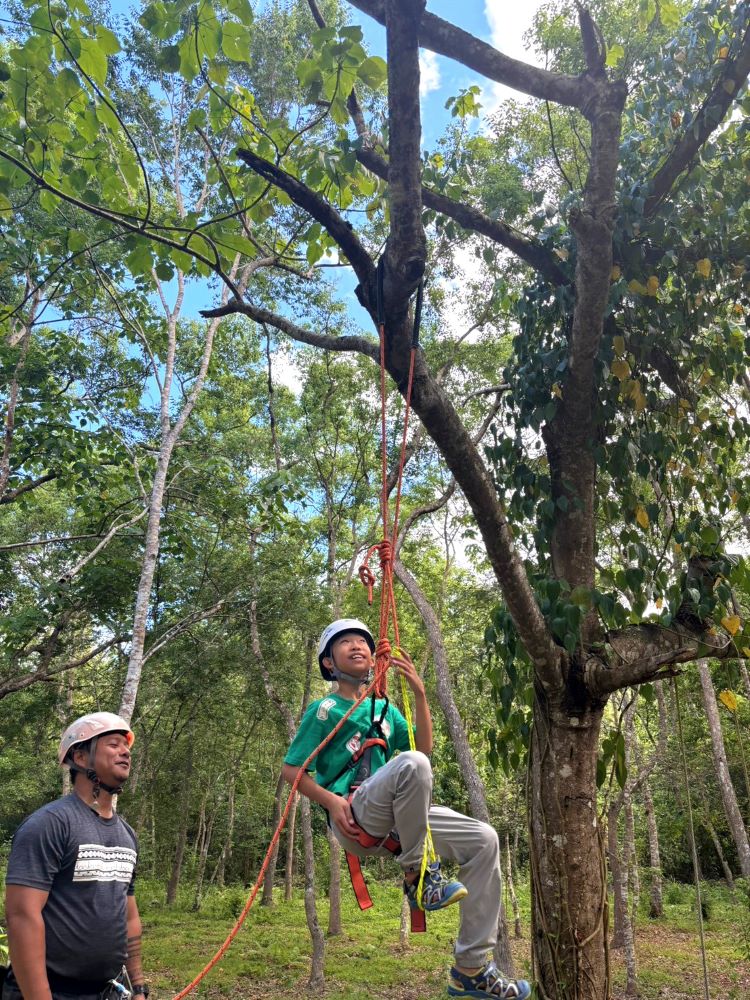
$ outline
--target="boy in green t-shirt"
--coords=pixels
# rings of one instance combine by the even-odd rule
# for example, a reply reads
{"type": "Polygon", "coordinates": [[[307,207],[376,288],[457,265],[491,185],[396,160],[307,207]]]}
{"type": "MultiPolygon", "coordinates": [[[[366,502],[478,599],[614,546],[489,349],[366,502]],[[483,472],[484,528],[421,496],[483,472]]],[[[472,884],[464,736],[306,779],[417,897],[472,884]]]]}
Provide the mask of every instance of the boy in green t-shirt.
{"type": "MultiPolygon", "coordinates": [[[[444,807],[431,805],[432,773],[429,756],[432,750],[432,721],[423,683],[408,655],[402,652],[390,659],[413,693],[415,701],[415,751],[410,751],[408,727],[403,715],[384,699],[363,702],[313,761],[315,777],[305,772],[298,786],[300,792],[326,809],[332,830],[346,851],[359,856],[392,854],[383,844],[395,832],[402,847],[397,859],[404,872],[404,888],[411,906],[417,907],[417,886],[428,822],[438,855],[458,862],[461,881],[446,879],[436,861],[425,874],[421,904],[425,910],[436,910],[461,900],[460,925],[448,987],[451,996],[526,1000],[531,991],[528,981],[505,979],[486,955],[495,945],[500,905],[500,875],[498,837],[493,827],[444,807]],[[374,734],[386,745],[375,743],[370,752],[370,773],[350,797],[350,789],[358,772],[356,758],[363,742],[374,734]],[[372,847],[363,847],[357,839],[363,831],[379,841],[372,847]]],[[[367,625],[355,619],[339,619],[324,629],[319,645],[319,666],[324,679],[338,683],[338,690],[311,704],[285,757],[283,775],[292,784],[305,760],[344,716],[358,696],[361,686],[370,680],[375,643],[367,625]]]]}

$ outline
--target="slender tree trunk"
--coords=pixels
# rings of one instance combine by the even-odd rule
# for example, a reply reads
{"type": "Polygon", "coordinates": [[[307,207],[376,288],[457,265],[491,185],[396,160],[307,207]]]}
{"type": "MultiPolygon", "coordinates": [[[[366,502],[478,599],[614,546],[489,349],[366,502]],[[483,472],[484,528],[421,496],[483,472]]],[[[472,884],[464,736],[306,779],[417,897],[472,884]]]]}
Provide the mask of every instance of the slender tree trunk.
{"type": "MultiPolygon", "coordinates": [[[[279,842],[277,841],[272,854],[264,881],[262,893],[261,906],[272,907],[274,903],[273,895],[274,891],[274,882],[279,850],[279,842]]],[[[285,781],[280,774],[275,791],[272,825],[275,830],[279,822],[285,800],[285,781]]]]}
{"type": "Polygon", "coordinates": [[[201,908],[203,896],[203,886],[208,854],[210,847],[217,809],[215,807],[212,811],[205,825],[203,840],[198,860],[194,898],[192,910],[197,913],[201,908]]]}
{"type": "Polygon", "coordinates": [[[327,833],[329,852],[330,881],[329,886],[329,910],[328,937],[342,934],[341,905],[341,846],[329,827],[327,833]]]}
{"type": "Polygon", "coordinates": [[[286,902],[292,901],[295,869],[295,840],[296,814],[300,799],[300,795],[296,795],[290,810],[287,823],[287,838],[285,872],[285,890],[284,897],[286,902]]]}
{"type": "Polygon", "coordinates": [[[630,794],[626,792],[624,805],[625,821],[624,853],[623,866],[625,870],[630,894],[630,907],[625,907],[624,938],[623,944],[626,964],[626,996],[638,996],[637,969],[635,946],[635,919],[639,894],[639,883],[635,845],[632,800],[630,794]]]}
{"type": "Polygon", "coordinates": [[[715,770],[730,831],[736,847],[741,871],[744,878],[750,881],[750,845],[728,768],[717,703],[708,663],[704,658],[698,661],[699,672],[710,733],[715,770]]]}
{"type": "Polygon", "coordinates": [[[325,938],[318,920],[315,895],[315,864],[310,805],[309,800],[303,796],[300,803],[301,824],[303,835],[305,867],[305,884],[304,895],[306,919],[313,946],[310,975],[307,986],[310,991],[315,992],[322,991],[325,986],[324,966],[325,948],[325,938]]]}
{"type": "Polygon", "coordinates": [[[225,884],[226,867],[232,857],[235,816],[236,775],[234,768],[228,786],[228,808],[227,831],[226,836],[218,862],[212,880],[219,888],[223,888],[225,884]]]}
{"type": "Polygon", "coordinates": [[[522,931],[520,913],[514,882],[514,877],[511,856],[510,839],[507,830],[505,836],[506,872],[506,878],[510,896],[514,922],[514,937],[518,939],[522,938],[522,931]]]}
{"type": "MultiPolygon", "coordinates": [[[[182,866],[187,839],[188,815],[188,808],[180,808],[179,823],[177,841],[174,854],[171,872],[167,887],[166,898],[167,905],[172,905],[176,902],[181,875],[182,866]]],[[[187,806],[186,796],[183,805],[187,806]]]]}
{"type": "Polygon", "coordinates": [[[658,827],[657,826],[652,795],[649,780],[643,782],[642,791],[645,815],[646,815],[649,847],[650,871],[650,899],[649,916],[654,919],[661,918],[663,914],[663,878],[660,855],[658,827]]]}
{"type": "Polygon", "coordinates": [[[402,899],[399,928],[399,947],[401,951],[407,951],[409,947],[410,926],[411,918],[411,909],[407,898],[405,894],[402,899]]]}
{"type": "Polygon", "coordinates": [[[189,806],[192,782],[193,760],[193,751],[194,743],[191,732],[189,742],[188,760],[183,780],[178,817],[178,833],[170,878],[167,886],[166,901],[167,905],[172,905],[176,902],[187,838],[187,833],[189,818],[189,806]]]}
{"type": "Polygon", "coordinates": [[[734,889],[734,880],[732,872],[727,862],[722,848],[720,839],[713,824],[707,815],[703,821],[711,839],[719,859],[727,886],[732,892],[734,889]]]}
{"type": "Polygon", "coordinates": [[[610,804],[608,811],[608,823],[607,827],[609,868],[612,879],[613,901],[613,927],[612,946],[619,949],[624,946],[624,930],[627,894],[627,870],[620,853],[618,830],[619,815],[621,811],[619,800],[610,804]]]}
{"type": "Polygon", "coordinates": [[[747,668],[745,661],[741,660],[739,663],[742,680],[746,699],[750,700],[750,673],[747,668]]]}

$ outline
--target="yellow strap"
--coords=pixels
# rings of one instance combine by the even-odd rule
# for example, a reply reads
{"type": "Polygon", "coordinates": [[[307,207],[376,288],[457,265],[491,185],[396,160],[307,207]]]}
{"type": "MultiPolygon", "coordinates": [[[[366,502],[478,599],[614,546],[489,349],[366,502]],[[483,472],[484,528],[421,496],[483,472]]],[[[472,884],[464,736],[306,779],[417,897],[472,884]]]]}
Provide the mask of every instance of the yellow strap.
{"type": "MultiPolygon", "coordinates": [[[[427,826],[416,896],[417,905],[419,909],[424,909],[422,902],[424,879],[428,864],[438,860],[434,847],[429,822],[427,826]]],[[[410,748],[413,752],[416,747],[408,687],[404,676],[400,675],[402,698],[405,719],[407,723],[410,748]]],[[[397,656],[400,651],[393,649],[397,656]]]]}

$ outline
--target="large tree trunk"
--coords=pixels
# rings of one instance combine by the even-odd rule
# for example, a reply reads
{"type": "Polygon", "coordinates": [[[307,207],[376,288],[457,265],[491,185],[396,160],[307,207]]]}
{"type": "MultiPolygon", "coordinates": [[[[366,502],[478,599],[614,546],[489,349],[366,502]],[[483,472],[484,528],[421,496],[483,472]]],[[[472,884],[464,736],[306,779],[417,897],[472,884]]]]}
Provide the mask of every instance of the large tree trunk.
{"type": "Polygon", "coordinates": [[[698,661],[699,672],[710,733],[715,770],[730,831],[736,847],[741,871],[744,878],[750,881],[750,845],[729,772],[715,693],[707,660],[702,659],[698,661]]]}
{"type": "Polygon", "coordinates": [[[604,853],[596,808],[596,761],[603,708],[581,708],[567,705],[563,697],[549,698],[536,687],[530,754],[530,801],[533,967],[541,997],[550,1000],[603,1000],[609,996],[608,915],[604,853]]]}
{"type": "Polygon", "coordinates": [[[305,869],[305,881],[304,898],[306,918],[313,946],[310,975],[307,986],[312,993],[321,992],[325,986],[324,966],[325,948],[325,939],[318,920],[315,895],[315,864],[310,803],[303,795],[300,802],[301,823],[303,834],[305,869]]]}

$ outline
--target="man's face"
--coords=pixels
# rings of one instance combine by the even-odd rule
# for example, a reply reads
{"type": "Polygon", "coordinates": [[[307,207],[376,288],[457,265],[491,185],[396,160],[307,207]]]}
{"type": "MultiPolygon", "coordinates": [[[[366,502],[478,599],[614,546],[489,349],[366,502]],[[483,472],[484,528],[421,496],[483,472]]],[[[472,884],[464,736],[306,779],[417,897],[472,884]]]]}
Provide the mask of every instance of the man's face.
{"type": "Polygon", "coordinates": [[[95,755],[94,768],[100,779],[105,783],[115,786],[119,785],[127,779],[130,773],[131,763],[131,753],[126,736],[121,733],[108,733],[98,738],[95,755]]]}
{"type": "Polygon", "coordinates": [[[343,672],[355,676],[365,676],[372,666],[372,656],[366,637],[354,632],[345,632],[336,638],[331,646],[331,657],[324,658],[324,663],[331,669],[334,665],[343,672]]]}

